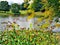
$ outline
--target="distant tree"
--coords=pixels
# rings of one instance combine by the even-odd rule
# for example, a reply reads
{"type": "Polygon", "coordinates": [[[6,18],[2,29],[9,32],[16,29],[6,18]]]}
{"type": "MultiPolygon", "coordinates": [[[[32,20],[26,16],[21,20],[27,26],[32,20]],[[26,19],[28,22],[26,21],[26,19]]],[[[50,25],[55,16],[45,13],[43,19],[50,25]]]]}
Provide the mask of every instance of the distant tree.
{"type": "Polygon", "coordinates": [[[23,10],[27,10],[29,5],[29,1],[31,0],[24,0],[24,2],[20,5],[20,9],[23,10]]]}
{"type": "Polygon", "coordinates": [[[0,11],[6,11],[4,12],[9,11],[10,7],[7,1],[1,1],[0,4],[0,11]]]}
{"type": "Polygon", "coordinates": [[[41,7],[42,9],[43,3],[42,5],[41,0],[33,0],[33,2],[29,8],[34,10],[37,11],[35,12],[40,11],[41,7]]]}
{"type": "Polygon", "coordinates": [[[27,7],[30,5],[27,3],[23,3],[20,5],[20,9],[23,10],[27,10],[27,7]]]}
{"type": "Polygon", "coordinates": [[[15,15],[19,15],[20,13],[19,12],[20,8],[19,10],[19,5],[16,3],[15,3],[11,5],[11,10],[15,15]]]}

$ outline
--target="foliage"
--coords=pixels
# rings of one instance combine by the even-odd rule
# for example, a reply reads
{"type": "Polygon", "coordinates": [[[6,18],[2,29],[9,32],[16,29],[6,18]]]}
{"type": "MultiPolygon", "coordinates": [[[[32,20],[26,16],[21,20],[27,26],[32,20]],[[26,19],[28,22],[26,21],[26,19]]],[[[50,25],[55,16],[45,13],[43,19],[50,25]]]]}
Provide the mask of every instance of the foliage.
{"type": "Polygon", "coordinates": [[[37,12],[38,11],[40,11],[41,7],[42,9],[43,4],[41,4],[41,0],[33,0],[33,3],[29,5],[29,8],[32,9],[37,12]]]}
{"type": "Polygon", "coordinates": [[[20,10],[20,14],[23,15],[27,15],[27,10],[20,10]]]}
{"type": "MultiPolygon", "coordinates": [[[[19,4],[19,5],[15,3],[14,3],[10,5],[8,3],[7,1],[2,1],[0,2],[0,13],[1,11],[9,11],[9,10],[12,11],[12,13],[14,13],[14,14],[21,14],[19,13],[20,10],[27,10],[28,11],[28,10],[34,10],[35,12],[38,12],[39,11],[42,12],[47,17],[48,15],[54,15],[55,16],[55,15],[59,17],[60,16],[60,3],[59,0],[52,0],[52,1],[51,0],[32,0],[32,3],[30,4],[29,1],[31,1],[31,0],[24,0],[24,2],[22,4],[19,4]],[[55,13],[55,14],[52,13],[55,13]],[[49,14],[47,15],[47,14],[49,14]],[[3,8],[4,7],[4,8],[3,8]],[[45,9],[45,10],[44,9],[45,9]],[[44,10],[44,11],[43,10],[44,10]],[[42,11],[43,11],[43,12],[42,11]]],[[[39,15],[42,15],[42,14],[39,14],[39,15]]],[[[28,13],[29,13],[29,12],[28,13]]]]}
{"type": "Polygon", "coordinates": [[[27,7],[30,5],[27,3],[23,3],[20,5],[20,9],[23,10],[27,10],[27,7]]]}
{"type": "Polygon", "coordinates": [[[19,5],[16,3],[15,3],[11,5],[11,10],[15,15],[19,15],[20,14],[19,11],[19,5]]]}
{"type": "Polygon", "coordinates": [[[44,23],[41,27],[40,25],[40,29],[45,29],[43,30],[49,29],[47,28],[51,25],[49,24],[51,23],[48,22],[44,23]]]}
{"type": "Polygon", "coordinates": [[[28,10],[28,15],[27,19],[29,20],[33,18],[34,18],[34,10],[28,10]]]}
{"type": "Polygon", "coordinates": [[[54,11],[56,16],[59,17],[60,13],[59,14],[59,9],[60,3],[59,5],[59,0],[51,0],[53,1],[49,0],[48,1],[49,5],[53,7],[54,7],[54,11]]]}
{"type": "Polygon", "coordinates": [[[7,1],[1,1],[0,4],[0,11],[9,11],[10,7],[7,1]]]}
{"type": "Polygon", "coordinates": [[[12,29],[11,31],[5,31],[1,34],[0,35],[0,44],[3,45],[48,45],[46,44],[51,45],[59,45],[58,43],[59,41],[57,40],[59,39],[55,37],[57,36],[53,33],[49,31],[36,30],[16,30],[15,33],[12,29]]]}
{"type": "Polygon", "coordinates": [[[27,3],[31,0],[24,0],[25,3],[27,3]]]}

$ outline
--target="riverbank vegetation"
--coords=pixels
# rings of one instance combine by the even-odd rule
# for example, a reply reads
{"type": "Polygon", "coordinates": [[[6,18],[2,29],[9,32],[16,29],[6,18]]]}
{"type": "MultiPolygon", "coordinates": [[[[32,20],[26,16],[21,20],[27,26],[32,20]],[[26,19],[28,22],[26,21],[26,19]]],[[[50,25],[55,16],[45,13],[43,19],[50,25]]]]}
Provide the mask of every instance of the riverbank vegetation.
{"type": "Polygon", "coordinates": [[[54,32],[43,30],[45,31],[41,30],[17,30],[13,31],[15,30],[11,30],[9,31],[5,31],[0,33],[0,44],[3,45],[59,45],[60,43],[60,36],[59,35],[60,33],[52,33],[54,32]]]}
{"type": "Polygon", "coordinates": [[[50,0],[32,0],[32,2],[30,2],[31,0],[24,0],[24,2],[22,4],[13,3],[13,4],[9,5],[9,3],[7,1],[2,1],[0,2],[0,16],[3,16],[3,15],[22,15],[23,16],[23,15],[28,15],[28,13],[30,14],[30,13],[32,13],[32,9],[34,11],[35,15],[39,15],[39,16],[43,14],[43,15],[53,15],[56,16],[57,15],[59,17],[60,14],[59,11],[60,12],[60,8],[59,5],[60,3],[59,3],[59,0],[52,0],[51,2],[50,0]],[[28,12],[29,10],[31,10],[30,12],[28,12]],[[28,11],[26,12],[26,11],[28,11]],[[37,14],[36,13],[37,12],[37,14]],[[38,12],[40,12],[38,13],[38,12]],[[29,2],[30,2],[30,3],[29,2]],[[52,14],[53,13],[53,14],[52,14]]]}

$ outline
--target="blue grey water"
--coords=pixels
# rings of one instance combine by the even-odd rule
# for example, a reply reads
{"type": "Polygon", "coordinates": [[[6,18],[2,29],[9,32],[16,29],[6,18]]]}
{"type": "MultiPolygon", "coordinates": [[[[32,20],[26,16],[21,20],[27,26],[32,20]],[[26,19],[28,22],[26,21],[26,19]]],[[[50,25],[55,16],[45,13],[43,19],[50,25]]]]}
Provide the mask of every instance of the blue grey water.
{"type": "Polygon", "coordinates": [[[5,30],[6,26],[9,24],[8,21],[12,22],[10,23],[16,22],[19,26],[20,24],[21,29],[22,28],[26,27],[26,29],[29,28],[31,22],[34,28],[34,19],[32,19],[28,21],[27,22],[27,17],[28,16],[24,17],[19,16],[21,17],[16,17],[8,16],[10,17],[7,17],[3,18],[5,17],[0,17],[0,30],[3,30],[1,31],[5,30]],[[2,23],[3,22],[5,23],[2,23]]]}
{"type": "MultiPolygon", "coordinates": [[[[32,23],[32,27],[34,30],[34,28],[38,30],[41,29],[36,25],[42,25],[43,24],[45,20],[44,20],[41,22],[37,22],[37,24],[33,24],[36,22],[37,18],[33,18],[29,20],[27,20],[27,16],[23,17],[19,16],[21,17],[14,17],[10,16],[8,17],[0,17],[0,31],[1,31],[5,30],[7,25],[10,24],[8,22],[9,20],[12,24],[14,21],[19,25],[20,25],[21,28],[26,28],[26,29],[30,28],[30,23],[32,23]],[[3,22],[5,23],[2,23],[3,22]]],[[[55,28],[51,31],[56,32],[60,32],[60,28],[55,28]]],[[[55,24],[54,20],[56,19],[54,19],[52,24],[51,25],[51,26],[55,24]]]]}

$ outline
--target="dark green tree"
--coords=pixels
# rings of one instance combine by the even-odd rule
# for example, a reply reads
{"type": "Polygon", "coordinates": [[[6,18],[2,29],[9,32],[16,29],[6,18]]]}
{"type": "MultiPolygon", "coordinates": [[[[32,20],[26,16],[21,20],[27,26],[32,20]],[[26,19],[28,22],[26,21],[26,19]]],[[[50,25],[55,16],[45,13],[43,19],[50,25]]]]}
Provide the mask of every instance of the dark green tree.
{"type": "Polygon", "coordinates": [[[33,0],[33,3],[31,5],[31,9],[35,10],[36,12],[39,11],[40,11],[41,7],[42,9],[43,3],[42,5],[41,0],[33,0]]]}
{"type": "Polygon", "coordinates": [[[23,2],[20,6],[21,11],[22,10],[27,10],[29,5],[29,1],[31,0],[24,0],[24,4],[23,2]]]}
{"type": "Polygon", "coordinates": [[[10,7],[7,1],[1,1],[0,4],[0,11],[6,11],[4,12],[9,11],[10,7]]]}
{"type": "Polygon", "coordinates": [[[11,5],[11,10],[14,14],[15,15],[19,15],[20,14],[19,9],[20,11],[19,5],[16,3],[15,3],[11,5]]]}
{"type": "Polygon", "coordinates": [[[27,10],[27,9],[29,5],[29,3],[25,3],[25,2],[21,4],[20,7],[21,10],[27,10]]]}

